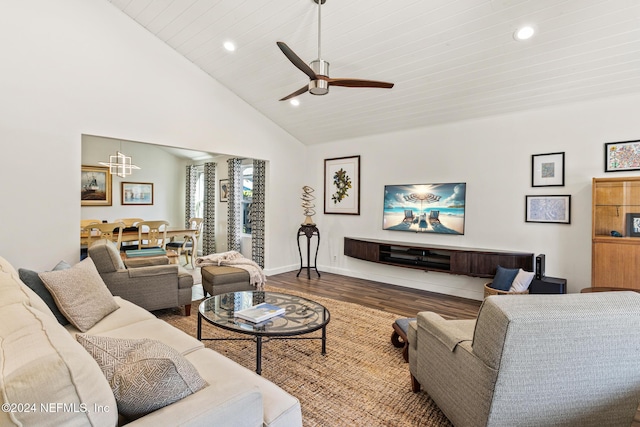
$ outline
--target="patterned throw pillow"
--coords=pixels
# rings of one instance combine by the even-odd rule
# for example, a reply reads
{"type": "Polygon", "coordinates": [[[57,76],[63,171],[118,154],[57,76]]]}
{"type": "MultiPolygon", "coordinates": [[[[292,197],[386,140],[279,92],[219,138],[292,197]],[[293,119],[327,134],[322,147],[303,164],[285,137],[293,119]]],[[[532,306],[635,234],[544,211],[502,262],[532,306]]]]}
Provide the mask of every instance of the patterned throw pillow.
{"type": "Polygon", "coordinates": [[[38,274],[53,297],[57,306],[62,313],[78,330],[85,332],[109,314],[119,308],[113,297],[100,276],[91,258],[86,259],[66,270],[43,272],[38,274]]]}
{"type": "Polygon", "coordinates": [[[112,388],[117,404],[119,413],[129,419],[135,419],[175,402],[201,389],[207,385],[192,364],[173,348],[156,340],[144,339],[125,339],[79,334],[75,338],[96,360],[112,388]]]}

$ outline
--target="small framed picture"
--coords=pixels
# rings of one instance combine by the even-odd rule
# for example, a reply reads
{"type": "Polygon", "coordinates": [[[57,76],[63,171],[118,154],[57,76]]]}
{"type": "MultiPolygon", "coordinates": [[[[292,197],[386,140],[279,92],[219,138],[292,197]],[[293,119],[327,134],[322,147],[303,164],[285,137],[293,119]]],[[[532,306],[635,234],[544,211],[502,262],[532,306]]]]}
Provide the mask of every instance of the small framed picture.
{"type": "Polygon", "coordinates": [[[360,215],[360,155],[356,156],[325,159],[324,182],[324,214],[337,214],[360,215]]]}
{"type": "Polygon", "coordinates": [[[108,167],[96,166],[83,166],[81,168],[81,206],[112,206],[112,178],[108,167]]]}
{"type": "Polygon", "coordinates": [[[564,152],[560,152],[556,153],[552,153],[532,155],[532,187],[560,186],[564,186],[565,171],[564,152]]]}
{"type": "Polygon", "coordinates": [[[220,197],[220,202],[227,202],[228,200],[229,188],[229,180],[227,179],[222,179],[219,181],[220,197]]]}
{"type": "Polygon", "coordinates": [[[609,143],[605,143],[605,172],[631,171],[640,170],[640,140],[629,141],[609,143]]]}
{"type": "Polygon", "coordinates": [[[640,213],[626,213],[626,237],[640,237],[640,213]]]}
{"type": "Polygon", "coordinates": [[[125,182],[121,182],[121,205],[153,205],[153,183],[125,182]]]}
{"type": "Polygon", "coordinates": [[[541,196],[527,195],[525,200],[526,204],[526,222],[551,223],[570,224],[570,219],[571,195],[547,195],[541,196]]]}

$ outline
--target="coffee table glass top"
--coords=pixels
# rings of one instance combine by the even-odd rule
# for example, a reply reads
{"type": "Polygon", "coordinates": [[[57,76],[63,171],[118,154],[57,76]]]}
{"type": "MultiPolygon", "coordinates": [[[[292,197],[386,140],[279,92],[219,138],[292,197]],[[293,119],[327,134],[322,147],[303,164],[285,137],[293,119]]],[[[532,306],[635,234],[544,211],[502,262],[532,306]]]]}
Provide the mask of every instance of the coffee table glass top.
{"type": "Polygon", "coordinates": [[[329,312],[325,307],[318,303],[302,297],[274,292],[260,291],[244,291],[217,295],[204,300],[199,307],[199,314],[209,322],[219,327],[237,332],[260,336],[288,336],[305,334],[322,328],[329,322],[330,316],[329,312]],[[254,323],[234,316],[235,311],[248,308],[264,302],[285,308],[285,313],[271,318],[260,323],[254,323]]]}

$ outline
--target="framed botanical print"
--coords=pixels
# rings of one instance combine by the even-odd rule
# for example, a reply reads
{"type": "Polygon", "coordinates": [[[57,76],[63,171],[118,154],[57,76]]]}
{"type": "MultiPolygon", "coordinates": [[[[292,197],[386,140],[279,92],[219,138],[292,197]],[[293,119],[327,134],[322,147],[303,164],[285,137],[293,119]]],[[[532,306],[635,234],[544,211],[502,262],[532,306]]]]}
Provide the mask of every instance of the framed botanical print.
{"type": "Polygon", "coordinates": [[[352,156],[339,158],[325,159],[324,182],[324,214],[339,214],[360,215],[360,156],[352,156]]]}
{"type": "Polygon", "coordinates": [[[112,178],[108,167],[94,166],[83,166],[81,168],[81,206],[112,206],[112,178]]]}

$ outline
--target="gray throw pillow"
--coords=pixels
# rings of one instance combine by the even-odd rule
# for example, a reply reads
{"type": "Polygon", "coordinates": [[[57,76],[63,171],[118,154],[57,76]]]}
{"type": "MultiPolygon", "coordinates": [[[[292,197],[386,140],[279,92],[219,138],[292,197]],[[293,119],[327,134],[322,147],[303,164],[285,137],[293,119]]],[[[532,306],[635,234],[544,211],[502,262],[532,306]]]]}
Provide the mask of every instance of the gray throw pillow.
{"type": "MultiPolygon", "coordinates": [[[[53,297],[46,287],[36,271],[20,268],[18,270],[20,280],[36,293],[45,303],[50,309],[60,324],[64,326],[70,323],[68,319],[61,313],[56,304],[53,297]]],[[[66,270],[72,267],[64,261],[60,261],[54,268],[52,271],[66,270]]]]}
{"type": "Polygon", "coordinates": [[[111,293],[100,276],[91,258],[86,259],[66,270],[38,273],[40,277],[53,297],[57,306],[65,317],[81,332],[85,332],[109,314],[119,308],[111,293]]]}

